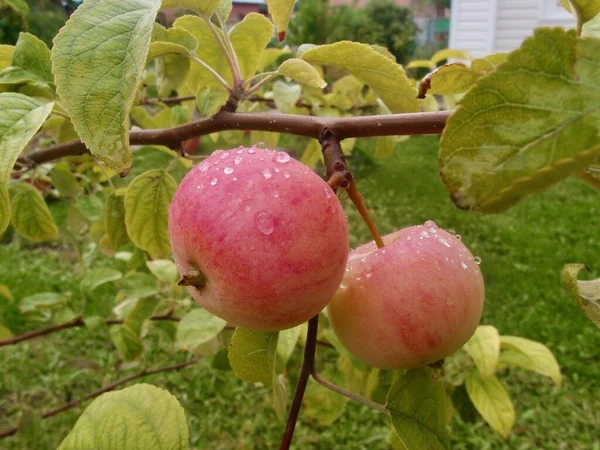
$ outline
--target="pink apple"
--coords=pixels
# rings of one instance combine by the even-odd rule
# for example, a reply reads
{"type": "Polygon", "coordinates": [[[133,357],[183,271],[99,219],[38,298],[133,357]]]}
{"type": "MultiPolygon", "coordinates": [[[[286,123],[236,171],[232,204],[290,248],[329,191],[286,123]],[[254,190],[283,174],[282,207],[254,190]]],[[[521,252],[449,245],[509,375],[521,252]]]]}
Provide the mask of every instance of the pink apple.
{"type": "Polygon", "coordinates": [[[436,226],[434,222],[428,221],[424,225],[405,228],[384,237],[385,247],[378,249],[373,242],[360,247],[350,253],[344,280],[328,307],[328,314],[335,332],[344,346],[360,360],[372,366],[387,369],[409,369],[433,363],[455,352],[468,341],[475,331],[481,318],[484,301],[484,283],[477,261],[459,238],[436,226]]]}
{"type": "Polygon", "coordinates": [[[224,151],[217,151],[190,171],[181,183],[169,208],[169,230],[174,258],[190,292],[197,302],[209,311],[233,324],[256,330],[271,331],[289,328],[305,322],[323,309],[336,291],[344,275],[349,248],[347,224],[344,213],[334,192],[318,175],[285,153],[255,147],[241,148],[224,151]]]}

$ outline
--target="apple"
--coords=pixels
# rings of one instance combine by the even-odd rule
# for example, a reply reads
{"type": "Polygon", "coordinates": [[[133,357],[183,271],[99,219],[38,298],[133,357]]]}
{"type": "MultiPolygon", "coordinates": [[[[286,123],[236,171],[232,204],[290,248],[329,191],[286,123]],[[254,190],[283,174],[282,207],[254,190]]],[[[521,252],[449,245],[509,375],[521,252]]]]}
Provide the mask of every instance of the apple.
{"type": "Polygon", "coordinates": [[[327,308],[332,326],[341,343],[358,359],[374,367],[385,369],[409,369],[431,364],[453,353],[463,346],[474,333],[481,319],[484,301],[484,281],[478,265],[480,260],[472,255],[460,238],[440,228],[431,220],[422,225],[406,228],[383,237],[385,247],[378,249],[373,241],[350,252],[344,280],[327,308]]]}
{"type": "Polygon", "coordinates": [[[323,179],[304,165],[287,154],[253,146],[217,151],[190,171],[180,184],[169,208],[169,232],[174,259],[183,278],[180,284],[186,285],[196,301],[210,312],[236,325],[259,331],[274,331],[293,327],[306,321],[323,310],[339,286],[344,274],[349,248],[347,222],[343,211],[335,194],[323,179]]]}

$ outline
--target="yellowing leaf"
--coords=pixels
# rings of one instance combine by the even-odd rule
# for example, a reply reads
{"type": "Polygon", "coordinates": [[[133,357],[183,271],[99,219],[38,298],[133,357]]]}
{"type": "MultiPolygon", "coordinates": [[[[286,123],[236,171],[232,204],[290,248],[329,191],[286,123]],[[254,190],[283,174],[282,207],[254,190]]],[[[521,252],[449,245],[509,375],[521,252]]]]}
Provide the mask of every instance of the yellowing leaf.
{"type": "Polygon", "coordinates": [[[549,377],[559,386],[561,383],[561,374],[559,365],[551,351],[543,344],[523,338],[515,336],[500,336],[500,342],[501,346],[504,350],[500,355],[500,363],[513,365],[524,369],[533,371],[549,377]]]}
{"type": "Polygon", "coordinates": [[[416,69],[423,68],[431,70],[435,68],[436,66],[437,65],[430,60],[415,60],[410,62],[409,62],[406,67],[408,69],[416,69]]]}
{"type": "Polygon", "coordinates": [[[208,342],[217,336],[225,327],[227,322],[220,318],[203,309],[198,308],[192,310],[183,316],[177,328],[177,345],[182,348],[193,350],[199,346],[208,342]]]}
{"type": "Polygon", "coordinates": [[[569,294],[573,297],[589,319],[600,328],[600,279],[585,281],[581,281],[577,279],[579,271],[588,268],[582,264],[566,264],[563,269],[561,277],[562,284],[569,294]]]}
{"type": "Polygon", "coordinates": [[[78,194],[82,191],[82,187],[78,184],[77,180],[71,171],[68,163],[62,162],[54,166],[50,173],[50,177],[55,188],[59,191],[61,195],[68,196],[74,196],[78,194]]]}
{"type": "Polygon", "coordinates": [[[445,49],[435,53],[431,58],[431,60],[434,66],[443,61],[449,59],[454,58],[459,59],[470,60],[472,57],[470,52],[466,51],[450,49],[445,49]]]}
{"type": "Polygon", "coordinates": [[[137,246],[149,252],[154,259],[168,255],[170,248],[168,233],[168,215],[167,208],[177,188],[177,184],[170,174],[161,170],[150,170],[136,177],[129,186],[125,198],[125,221],[128,235],[137,246]]]}
{"type": "Polygon", "coordinates": [[[122,390],[106,393],[95,399],[85,410],[69,434],[61,444],[57,450],[80,450],[86,448],[99,450],[124,449],[183,450],[189,449],[189,434],[184,411],[175,397],[167,391],[144,383],[140,383],[122,390]]]}
{"type": "Polygon", "coordinates": [[[310,139],[302,154],[301,158],[301,162],[310,168],[314,168],[323,158],[319,142],[314,139],[310,139]]]}
{"type": "Polygon", "coordinates": [[[110,244],[113,250],[117,250],[122,245],[128,242],[128,238],[125,221],[125,214],[124,197],[114,192],[107,197],[105,208],[105,226],[109,241],[110,244]]]}
{"type": "Polygon", "coordinates": [[[580,28],[587,22],[595,18],[600,12],[600,0],[560,0],[561,5],[568,11],[573,12],[577,18],[580,28]],[[573,7],[576,11],[571,11],[573,7]]]}
{"type": "Polygon", "coordinates": [[[467,373],[465,382],[468,395],[476,409],[491,427],[503,437],[507,437],[514,423],[515,417],[513,406],[508,394],[503,386],[494,375],[483,380],[477,370],[472,370],[467,373]]]}
{"type": "Polygon", "coordinates": [[[5,92],[0,94],[0,151],[0,196],[0,235],[5,231],[10,221],[10,210],[8,190],[8,184],[11,172],[20,153],[42,125],[52,110],[53,103],[45,103],[18,93],[5,92]]]}
{"type": "Polygon", "coordinates": [[[197,102],[198,110],[200,117],[207,117],[215,115],[227,102],[229,95],[223,88],[215,87],[204,87],[198,91],[196,98],[197,102]]]}
{"type": "MultiPolygon", "coordinates": [[[[258,71],[263,71],[269,66],[275,62],[279,57],[283,55],[290,54],[291,52],[290,48],[287,46],[283,48],[268,48],[264,50],[259,61],[258,71]]],[[[2,46],[0,46],[0,56],[1,54],[2,46]]]]}
{"type": "Polygon", "coordinates": [[[173,28],[166,29],[156,22],[153,27],[152,37],[147,57],[147,61],[170,54],[178,54],[186,56],[193,55],[198,46],[198,42],[194,36],[186,30],[179,28],[173,28]]]}
{"type": "Polygon", "coordinates": [[[7,340],[13,337],[13,335],[11,331],[6,327],[1,324],[0,325],[0,341],[5,340],[7,340]]]}
{"type": "Polygon", "coordinates": [[[377,144],[375,156],[378,159],[383,159],[387,158],[392,155],[396,148],[396,141],[393,136],[382,136],[377,138],[377,144]]]}
{"type": "Polygon", "coordinates": [[[93,154],[117,172],[127,172],[131,165],[128,130],[129,126],[128,116],[136,96],[138,86],[142,78],[153,25],[161,0],[96,0],[84,2],[77,10],[55,38],[52,53],[52,60],[58,93],[73,122],[75,128],[82,140],[93,154]]]}
{"type": "Polygon", "coordinates": [[[15,47],[11,45],[0,45],[0,71],[1,71],[10,66],[12,61],[12,57],[14,52],[15,47]]]}
{"type": "Polygon", "coordinates": [[[1,284],[0,282],[0,297],[3,297],[11,302],[15,301],[10,290],[5,284],[1,284]]]}
{"type": "Polygon", "coordinates": [[[279,420],[284,420],[286,416],[286,413],[289,395],[288,390],[289,381],[285,375],[274,375],[272,384],[273,390],[273,407],[279,420]]]}
{"type": "Polygon", "coordinates": [[[178,8],[190,9],[195,11],[202,15],[210,16],[214,13],[220,4],[222,0],[162,0],[161,9],[178,8]]]}
{"type": "Polygon", "coordinates": [[[175,284],[179,278],[179,273],[176,266],[174,262],[170,260],[159,260],[147,261],[146,264],[151,273],[159,280],[165,283],[171,284],[175,284]]]}
{"type": "Polygon", "coordinates": [[[275,369],[275,362],[278,337],[278,332],[259,332],[237,327],[230,344],[228,353],[230,365],[237,377],[246,382],[251,383],[261,382],[267,385],[271,385],[273,381],[273,376],[275,369]]]}
{"type": "Polygon", "coordinates": [[[279,80],[277,80],[272,86],[273,99],[277,108],[282,112],[287,112],[294,107],[296,103],[300,98],[302,89],[298,84],[288,84],[279,80]]]}
{"type": "Polygon", "coordinates": [[[37,81],[51,83],[54,81],[52,71],[50,56],[50,51],[45,43],[35,36],[29,33],[21,32],[13,52],[11,66],[0,73],[0,84],[7,83],[19,83],[31,81],[37,81]]]}
{"type": "Polygon", "coordinates": [[[257,70],[262,54],[273,35],[273,23],[263,15],[256,13],[250,13],[244,17],[244,19],[233,27],[229,33],[231,42],[239,61],[242,78],[246,79],[255,74],[257,70]]]}
{"type": "Polygon", "coordinates": [[[283,41],[285,38],[287,28],[290,16],[292,12],[295,2],[295,0],[266,0],[269,14],[277,28],[279,41],[283,41]]]}
{"type": "Polygon", "coordinates": [[[541,28],[492,73],[482,79],[463,98],[459,108],[450,118],[443,132],[439,157],[442,177],[456,204],[462,208],[491,213],[504,211],[526,195],[541,191],[591,162],[600,151],[600,138],[598,130],[600,119],[600,41],[593,39],[577,40],[575,32],[556,28],[541,28]]]}
{"type": "Polygon", "coordinates": [[[324,88],[327,84],[316,69],[302,59],[294,58],[284,61],[277,70],[278,74],[284,76],[288,77],[299,83],[318,88],[324,88]]]}
{"type": "Polygon", "coordinates": [[[59,231],[49,210],[42,196],[38,190],[29,184],[20,184],[12,199],[11,206],[11,222],[16,231],[22,236],[34,242],[40,242],[58,239],[59,235],[59,231]]]}
{"type": "Polygon", "coordinates": [[[496,328],[488,325],[482,325],[477,328],[475,333],[464,347],[475,363],[483,379],[493,375],[497,365],[500,352],[500,337],[496,328]]]}
{"type": "Polygon", "coordinates": [[[418,111],[419,105],[416,99],[416,90],[411,85],[402,67],[379,53],[367,45],[354,42],[344,41],[333,44],[318,46],[305,51],[300,57],[309,63],[314,64],[338,67],[349,72],[369,85],[393,113],[412,112],[418,111]]]}

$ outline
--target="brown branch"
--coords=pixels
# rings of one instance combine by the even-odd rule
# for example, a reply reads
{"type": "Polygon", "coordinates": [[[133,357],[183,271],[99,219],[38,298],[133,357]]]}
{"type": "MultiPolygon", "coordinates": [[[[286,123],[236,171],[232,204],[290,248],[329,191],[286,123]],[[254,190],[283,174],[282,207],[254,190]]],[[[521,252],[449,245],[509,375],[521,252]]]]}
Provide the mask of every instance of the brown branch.
{"type": "MultiPolygon", "coordinates": [[[[196,364],[201,358],[195,358],[188,361],[181,363],[165,367],[147,370],[145,369],[137,373],[114,382],[85,396],[78,400],[74,400],[58,407],[45,412],[40,417],[44,419],[55,415],[59,413],[73,408],[85,401],[99,396],[131,381],[144,377],[164,372],[180,370],[186,367],[196,364]]],[[[17,427],[0,432],[0,439],[15,435],[18,431],[17,427]]]]}
{"type": "MultiPolygon", "coordinates": [[[[137,130],[130,132],[130,145],[163,145],[177,150],[181,142],[196,137],[226,130],[249,130],[278,132],[320,139],[326,131],[332,132],[341,140],[354,137],[369,137],[399,135],[440,134],[452,111],[383,115],[364,116],[345,118],[319,117],[274,113],[241,113],[226,111],[221,111],[214,116],[202,119],[172,128],[137,130]]],[[[23,165],[40,164],[64,157],[84,154],[88,152],[82,141],[72,141],[67,143],[54,146],[41,150],[21,155],[17,162],[23,165]]]]}
{"type": "Polygon", "coordinates": [[[317,339],[318,323],[319,318],[318,315],[309,320],[308,325],[308,329],[303,361],[293,400],[279,450],[289,450],[302,403],[307,384],[314,366],[317,339]]]}

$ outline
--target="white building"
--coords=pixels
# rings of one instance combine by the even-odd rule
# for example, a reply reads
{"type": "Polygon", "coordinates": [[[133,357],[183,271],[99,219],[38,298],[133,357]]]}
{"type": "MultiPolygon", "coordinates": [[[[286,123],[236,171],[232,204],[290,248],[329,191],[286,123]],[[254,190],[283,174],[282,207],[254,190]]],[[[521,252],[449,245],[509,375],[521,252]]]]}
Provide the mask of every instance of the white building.
{"type": "Polygon", "coordinates": [[[451,11],[449,41],[449,48],[471,51],[474,57],[478,57],[499,52],[508,52],[518,48],[524,39],[532,34],[535,28],[547,26],[562,26],[566,28],[573,28],[576,24],[574,17],[560,6],[559,0],[451,0],[451,11]]]}

